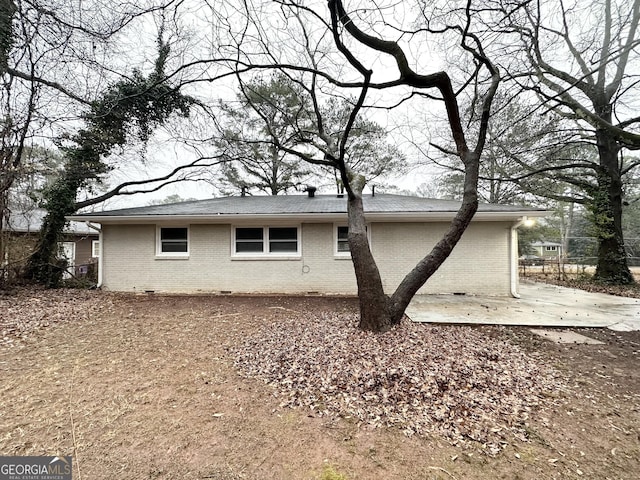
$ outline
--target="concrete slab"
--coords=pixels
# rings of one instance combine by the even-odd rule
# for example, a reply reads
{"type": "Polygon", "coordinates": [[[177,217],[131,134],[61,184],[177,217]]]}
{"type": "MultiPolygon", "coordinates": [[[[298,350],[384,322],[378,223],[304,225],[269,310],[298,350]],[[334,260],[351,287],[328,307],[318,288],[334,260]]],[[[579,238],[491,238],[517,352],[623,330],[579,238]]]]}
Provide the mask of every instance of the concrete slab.
{"type": "Polygon", "coordinates": [[[597,345],[604,344],[604,342],[567,330],[553,330],[533,328],[532,327],[531,332],[553,342],[561,344],[590,344],[597,345]]]}
{"type": "Polygon", "coordinates": [[[508,325],[536,326],[545,327],[605,327],[620,331],[640,330],[640,299],[619,297],[605,294],[588,292],[546,284],[522,282],[520,286],[521,298],[459,295],[417,295],[405,312],[415,322],[508,325]]]}

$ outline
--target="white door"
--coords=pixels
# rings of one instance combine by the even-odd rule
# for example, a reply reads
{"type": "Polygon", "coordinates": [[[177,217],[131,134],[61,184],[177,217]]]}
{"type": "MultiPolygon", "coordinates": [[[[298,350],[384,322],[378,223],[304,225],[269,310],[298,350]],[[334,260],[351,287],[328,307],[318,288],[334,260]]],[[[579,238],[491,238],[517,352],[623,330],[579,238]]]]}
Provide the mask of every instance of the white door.
{"type": "Polygon", "coordinates": [[[67,279],[71,278],[71,274],[74,270],[75,250],[75,242],[59,242],[58,246],[59,248],[59,257],[67,260],[68,267],[63,274],[63,278],[67,279]]]}

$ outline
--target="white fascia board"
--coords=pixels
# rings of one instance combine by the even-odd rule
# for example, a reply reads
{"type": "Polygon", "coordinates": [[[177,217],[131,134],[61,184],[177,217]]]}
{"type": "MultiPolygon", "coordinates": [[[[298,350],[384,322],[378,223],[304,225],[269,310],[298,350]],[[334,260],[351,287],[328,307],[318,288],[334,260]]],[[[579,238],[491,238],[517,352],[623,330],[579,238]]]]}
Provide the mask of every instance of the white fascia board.
{"type": "MultiPolygon", "coordinates": [[[[169,223],[173,224],[177,223],[188,224],[224,224],[247,223],[284,222],[327,222],[346,219],[346,214],[334,213],[328,214],[282,214],[278,215],[234,214],[206,215],[161,215],[105,216],[90,216],[91,222],[103,224],[158,224],[169,223]]],[[[86,217],[78,216],[69,216],[67,220],[78,220],[76,219],[88,220],[86,217]]]]}
{"type": "MultiPolygon", "coordinates": [[[[455,216],[455,212],[411,212],[389,213],[364,213],[368,222],[447,222],[452,220],[455,216]]],[[[509,222],[518,221],[525,217],[544,217],[551,213],[547,211],[501,211],[499,212],[477,212],[474,216],[472,221],[500,221],[509,222]]]]}
{"type": "MultiPolygon", "coordinates": [[[[262,215],[250,214],[191,215],[165,215],[95,216],[87,217],[80,215],[68,216],[67,220],[78,221],[89,221],[93,223],[108,224],[160,224],[167,223],[198,224],[275,223],[287,222],[308,223],[321,223],[346,221],[347,213],[326,213],[306,214],[266,214],[262,215]]],[[[440,222],[449,221],[455,216],[455,212],[375,212],[369,213],[365,212],[366,222],[440,222]]],[[[472,221],[500,221],[511,222],[518,221],[525,217],[543,217],[551,213],[547,211],[538,210],[534,211],[521,211],[477,212],[472,221]]]]}

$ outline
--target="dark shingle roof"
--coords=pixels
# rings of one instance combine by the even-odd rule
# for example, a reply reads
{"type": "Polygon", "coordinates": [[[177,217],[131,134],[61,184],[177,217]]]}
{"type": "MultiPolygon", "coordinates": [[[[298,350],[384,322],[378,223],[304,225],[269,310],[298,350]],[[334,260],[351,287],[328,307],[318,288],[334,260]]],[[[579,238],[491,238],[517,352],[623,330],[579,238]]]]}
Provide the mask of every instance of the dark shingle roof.
{"type": "MultiPolygon", "coordinates": [[[[347,210],[346,196],[341,198],[334,195],[317,195],[311,199],[305,195],[284,195],[280,196],[236,196],[160,205],[115,210],[75,215],[71,218],[89,220],[93,217],[110,217],[115,219],[119,217],[172,216],[200,216],[207,217],[219,215],[253,215],[346,214],[347,210]]],[[[375,196],[367,195],[363,196],[365,213],[437,213],[456,212],[460,205],[459,201],[429,199],[420,197],[386,194],[376,194],[375,196]]],[[[480,204],[479,212],[527,213],[541,212],[541,209],[517,206],[490,204],[480,204]]]]}
{"type": "MultiPolygon", "coordinates": [[[[12,211],[8,219],[2,221],[2,231],[25,233],[36,233],[40,231],[46,211],[42,209],[34,209],[29,211],[12,211]]],[[[64,226],[64,233],[80,235],[98,235],[98,231],[94,228],[92,228],[83,222],[76,222],[72,221],[64,226]]]]}

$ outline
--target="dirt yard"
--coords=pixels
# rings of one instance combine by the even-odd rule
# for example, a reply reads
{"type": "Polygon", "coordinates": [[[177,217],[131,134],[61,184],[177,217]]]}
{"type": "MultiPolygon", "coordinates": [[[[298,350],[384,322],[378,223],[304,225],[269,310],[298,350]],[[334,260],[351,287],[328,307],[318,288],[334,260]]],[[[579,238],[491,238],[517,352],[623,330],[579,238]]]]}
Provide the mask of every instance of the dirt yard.
{"type": "Polygon", "coordinates": [[[637,479],[640,467],[640,332],[624,333],[584,329],[575,331],[602,341],[604,345],[556,345],[522,328],[406,325],[382,337],[360,334],[348,321],[358,308],[353,298],[122,295],[97,292],[21,290],[0,298],[0,455],[73,455],[75,479],[310,479],[333,480],[406,479],[637,479]]]}

